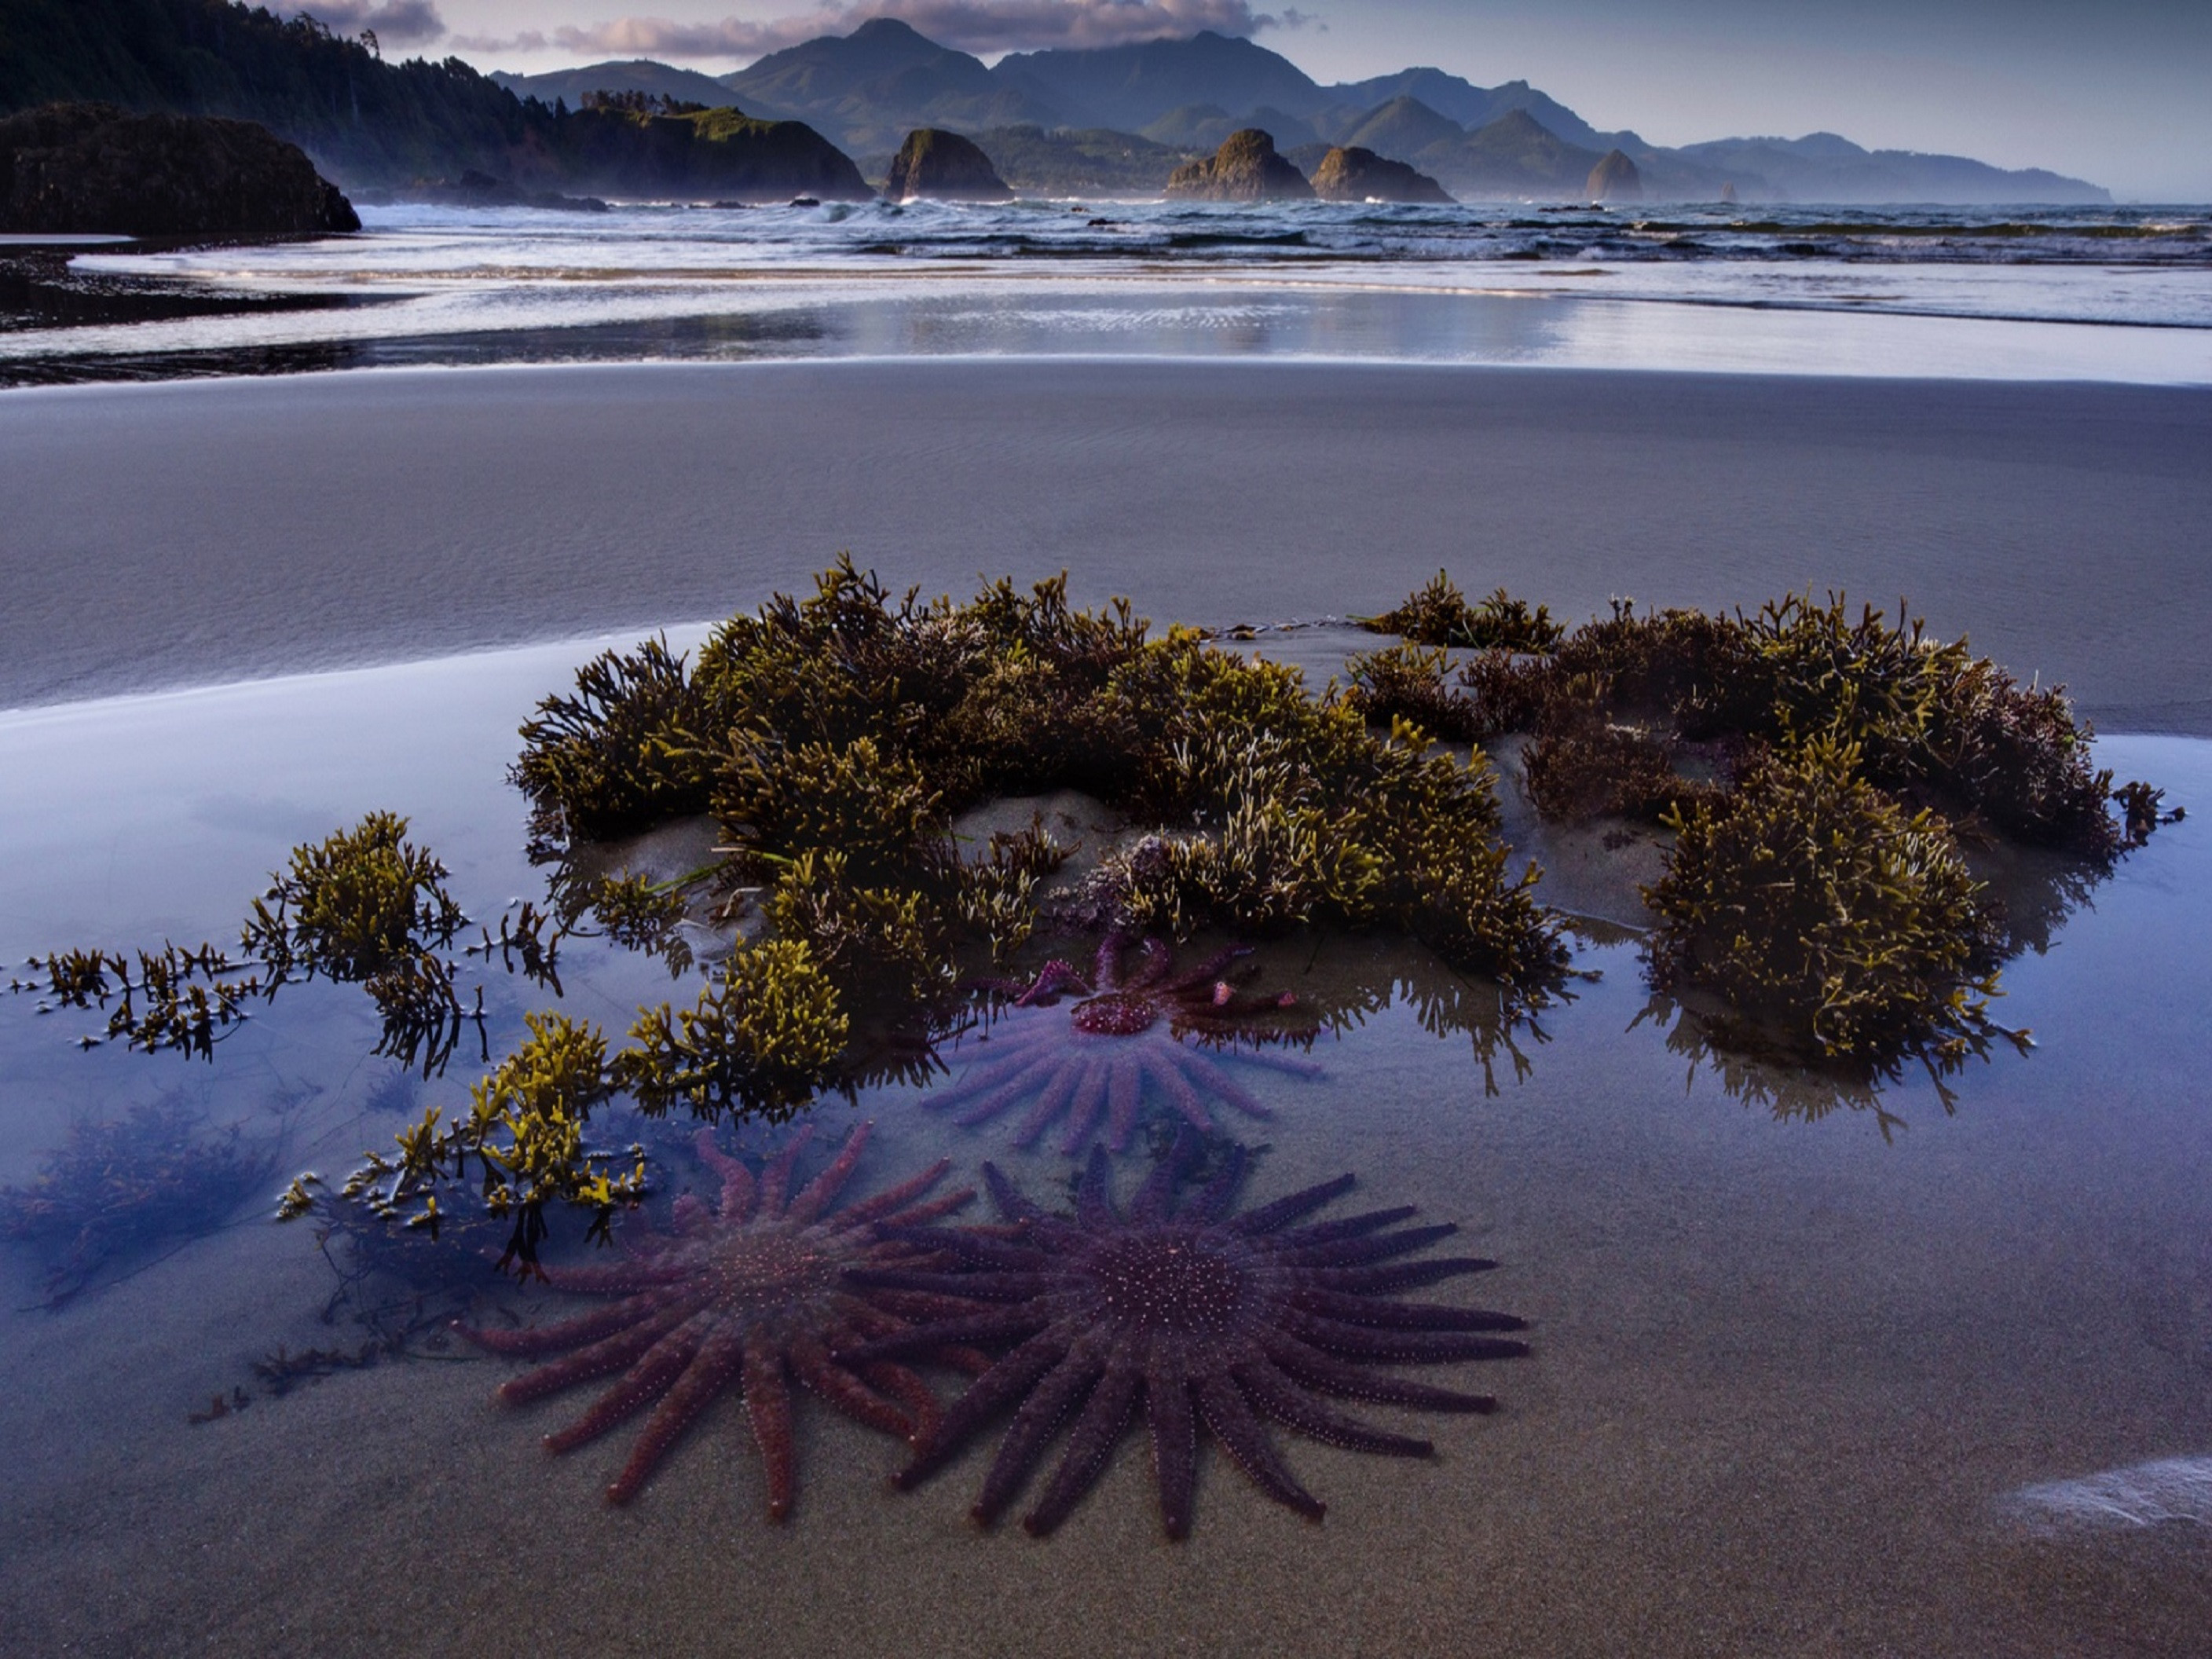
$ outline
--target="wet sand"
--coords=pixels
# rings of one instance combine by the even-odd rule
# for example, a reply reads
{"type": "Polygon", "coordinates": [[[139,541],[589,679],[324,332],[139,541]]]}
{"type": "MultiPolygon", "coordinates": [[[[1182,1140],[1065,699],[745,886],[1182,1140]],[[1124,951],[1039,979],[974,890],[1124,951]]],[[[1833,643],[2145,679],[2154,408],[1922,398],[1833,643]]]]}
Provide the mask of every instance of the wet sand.
{"type": "Polygon", "coordinates": [[[967,591],[981,572],[1034,578],[1067,567],[1081,599],[1133,591],[1158,617],[1224,623],[1386,607],[1442,564],[1472,592],[1503,583],[1577,619],[1627,593],[1646,605],[1750,605],[1795,586],[1893,603],[1898,598],[2020,673],[2065,683],[2104,728],[2212,732],[2202,635],[2212,611],[2212,392],[2168,389],[1261,362],[938,361],[426,371],[0,392],[0,708],[434,653],[726,615],[850,549],[893,584],[967,591]]]}
{"type": "MultiPolygon", "coordinates": [[[[24,1253],[0,1252],[0,1443],[10,1448],[9,1502],[0,1509],[0,1626],[24,1651],[225,1652],[1039,1654],[2197,1654],[2212,1613],[2212,1573],[2198,1527],[2039,1537],[2005,1516],[2003,1498],[2021,1486],[2212,1448],[2212,1206],[2203,1121],[2210,831],[2196,814],[2159,835],[2067,923],[2060,950],[2010,965],[2004,1016],[2037,1029],[2039,1050],[1966,1073],[1955,1117],[1910,1080],[1887,1102],[1908,1125],[1887,1141],[1865,1112],[1783,1124],[1684,1068],[1648,1024],[1632,946],[1584,951],[1602,975],[1522,1041],[1532,1070],[1486,1097],[1463,1036],[1428,1036],[1401,1006],[1321,1048],[1323,1080],[1254,1079],[1279,1110],[1247,1193],[1253,1204],[1349,1169],[1361,1185],[1330,1213],[1413,1202],[1502,1267],[1423,1295],[1510,1310],[1534,1321],[1531,1359],[1423,1371],[1502,1396],[1494,1419],[1363,1410],[1437,1443],[1433,1461],[1389,1461],[1279,1435],[1287,1461],[1330,1508],[1316,1527],[1262,1499],[1207,1445],[1190,1542],[1162,1541],[1140,1433],[1058,1536],[981,1535],[966,1517],[995,1434],[915,1494],[886,1490],[898,1448],[801,1397],[799,1503],[789,1526],[763,1521],[761,1474],[734,1401],[715,1407],[628,1510],[599,1499],[634,1430],[555,1460],[536,1441],[584,1409],[584,1389],[525,1412],[491,1404],[506,1362],[423,1360],[342,1375],[211,1424],[185,1420],[270,1350],[352,1343],[362,1333],[316,1318],[337,1283],[305,1234],[253,1216],[49,1316],[24,1253]]],[[[496,805],[524,663],[494,661],[0,721],[0,761],[54,805],[56,843],[0,872],[0,916],[77,915],[58,888],[105,896],[126,937],[161,903],[189,923],[204,896],[116,872],[140,826],[78,778],[137,769],[163,860],[238,871],[237,904],[295,828],[415,775],[432,786],[423,823],[478,907],[525,884],[512,804],[496,805]],[[146,744],[222,755],[210,773],[122,765],[146,744]],[[390,730],[406,708],[445,702],[412,760],[390,730]],[[268,763],[292,787],[247,799],[268,763]]],[[[286,1161],[335,1170],[398,1121],[364,1113],[366,1009],[334,998],[273,1009],[210,1068],[69,1045],[60,1025],[0,1006],[11,1152],[52,1141],[60,1111],[26,1127],[27,1095],[118,1109],[179,1081],[213,1086],[217,1115],[248,1109],[276,1081],[322,1083],[286,1161]]],[[[878,1123],[856,1197],[944,1152],[969,1177],[988,1156],[1042,1198],[1068,1165],[961,1129],[887,1090],[863,1103],[878,1123]]],[[[2130,738],[2105,757],[2195,801],[2212,790],[2212,744],[2130,738]]],[[[669,984],[646,963],[606,976],[576,964],[568,982],[576,1011],[610,1024],[669,984]]],[[[1357,947],[1336,947],[1323,968],[1366,981],[1357,947]]],[[[1301,949],[1267,958],[1268,983],[1300,972],[1301,949]]],[[[424,1097],[458,1100],[465,1068],[424,1097]]]]}

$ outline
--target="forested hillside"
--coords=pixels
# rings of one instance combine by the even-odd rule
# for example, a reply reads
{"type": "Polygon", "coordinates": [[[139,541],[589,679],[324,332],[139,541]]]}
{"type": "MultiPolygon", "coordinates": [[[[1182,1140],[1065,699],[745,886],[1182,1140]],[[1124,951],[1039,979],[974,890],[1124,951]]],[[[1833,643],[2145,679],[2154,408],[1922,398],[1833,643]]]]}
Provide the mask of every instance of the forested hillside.
{"type": "Polygon", "coordinates": [[[389,187],[477,170],[529,187],[643,194],[677,190],[854,196],[866,193],[851,161],[805,125],[726,119],[712,124],[637,111],[572,111],[519,98],[460,60],[385,62],[371,37],[344,39],[305,16],[289,20],[227,0],[0,0],[0,114],[56,100],[103,100],[139,110],[221,115],[258,122],[305,149],[327,175],[349,189],[389,187]]]}

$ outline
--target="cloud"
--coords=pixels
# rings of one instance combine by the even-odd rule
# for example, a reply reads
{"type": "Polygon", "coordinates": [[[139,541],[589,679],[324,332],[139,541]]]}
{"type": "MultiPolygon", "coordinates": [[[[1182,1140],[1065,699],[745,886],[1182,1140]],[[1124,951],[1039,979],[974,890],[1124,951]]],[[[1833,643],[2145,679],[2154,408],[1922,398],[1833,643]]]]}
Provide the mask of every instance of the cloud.
{"type": "Polygon", "coordinates": [[[447,28],[432,0],[320,0],[307,9],[307,13],[340,35],[353,36],[366,29],[373,30],[381,46],[402,47],[426,44],[445,36],[447,28]]]}
{"type": "MultiPolygon", "coordinates": [[[[1297,28],[1313,23],[1312,16],[1292,9],[1278,15],[1255,10],[1250,0],[826,0],[813,11],[762,22],[732,16],[719,22],[697,23],[630,15],[586,27],[565,27],[553,30],[553,43],[570,53],[674,58],[751,58],[825,34],[843,34],[875,17],[896,17],[940,44],[974,52],[991,53],[1054,47],[1099,47],[1192,35],[1201,30],[1247,38],[1267,28],[1297,28]]],[[[461,41],[478,50],[535,50],[545,44],[543,36],[533,32],[503,41],[461,41]]]]}

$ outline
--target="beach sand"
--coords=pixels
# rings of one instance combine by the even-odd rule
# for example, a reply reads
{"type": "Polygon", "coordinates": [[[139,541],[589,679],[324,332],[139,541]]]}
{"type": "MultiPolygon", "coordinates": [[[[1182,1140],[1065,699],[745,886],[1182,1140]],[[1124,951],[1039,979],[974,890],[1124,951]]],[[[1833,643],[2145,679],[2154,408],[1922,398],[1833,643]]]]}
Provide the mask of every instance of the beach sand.
{"type": "Polygon", "coordinates": [[[893,585],[969,592],[981,573],[1032,580],[1066,568],[1080,599],[1131,591],[1158,617],[1226,623],[1385,608],[1443,565],[1472,592],[1503,584],[1576,620],[1626,594],[1644,605],[1752,605],[1795,586],[1912,608],[2021,674],[2066,684],[2103,728],[2212,732],[2203,635],[2212,614],[2212,392],[2156,388],[1254,362],[933,361],[421,371],[0,392],[1,708],[714,617],[759,601],[848,548],[893,585]]]}
{"type": "MultiPolygon", "coordinates": [[[[1533,1321],[1531,1359],[1423,1371],[1503,1398],[1496,1418],[1362,1410],[1437,1443],[1434,1460],[1401,1462],[1279,1436],[1288,1462],[1330,1509],[1316,1527],[1260,1498],[1208,1444],[1189,1542],[1160,1538],[1142,1434],[1129,1435],[1103,1484],[1049,1542],[967,1520],[995,1434],[913,1495],[887,1490],[899,1448],[800,1398],[800,1498],[788,1526],[764,1522],[760,1470],[734,1400],[714,1407],[627,1510],[599,1500],[635,1431],[555,1460],[537,1438],[582,1411],[586,1389],[524,1412],[491,1402],[510,1365],[463,1351],[339,1376],[209,1424],[186,1421],[272,1349],[352,1345],[362,1332],[316,1317],[337,1283],[306,1233],[256,1214],[49,1315],[26,1252],[0,1252],[0,1444],[9,1448],[9,1503],[0,1506],[0,1631],[22,1652],[1030,1655],[2197,1653],[2212,1616],[2212,1571],[2197,1526],[2041,1536],[2003,1507],[2020,1487],[2212,1447],[2212,1195],[2203,1128],[2209,832],[2198,816],[2160,834],[2066,924],[2060,950],[2008,966],[2006,1018],[2037,1028],[2039,1050],[1966,1071],[1955,1117],[1910,1078],[1885,1101],[1905,1123],[1887,1139],[1865,1111],[1780,1123],[1669,1053],[1649,1023],[1632,945],[1584,951],[1601,975],[1521,1036],[1525,1078],[1500,1054],[1490,1096],[1462,1033],[1429,1036],[1401,1003],[1317,1048],[1322,1080],[1253,1079],[1278,1110],[1247,1192],[1254,1204],[1348,1169],[1361,1184],[1330,1213],[1412,1202],[1502,1267],[1422,1295],[1512,1310],[1533,1321]]],[[[299,822],[430,779],[426,827],[479,908],[526,886],[513,799],[496,787],[533,654],[0,720],[0,762],[76,832],[0,872],[0,915],[80,915],[53,887],[209,927],[200,886],[173,896],[134,872],[133,844],[165,825],[151,858],[236,872],[238,904],[299,822]],[[449,708],[411,762],[391,728],[431,703],[449,708]],[[231,744],[216,767],[122,765],[150,744],[184,757],[231,744]],[[82,776],[138,779],[135,819],[82,776]]],[[[400,1121],[368,1109],[367,1008],[334,988],[272,1008],[208,1067],[68,1045],[69,1022],[6,1011],[13,1180],[58,1130],[65,1085],[104,1114],[176,1085],[209,1088],[218,1120],[302,1082],[326,1090],[298,1109],[284,1166],[340,1170],[400,1121]]],[[[1069,1165],[950,1125],[898,1090],[862,1101],[878,1125],[855,1195],[948,1153],[968,1180],[988,1156],[1044,1198],[1069,1165]]],[[[610,1025],[671,987],[649,963],[569,964],[570,1007],[610,1025]]],[[[2197,800],[2212,790],[2212,744],[2140,738],[2106,744],[2106,759],[2197,800]]],[[[1373,985],[1414,960],[1339,941],[1315,971],[1373,985]]],[[[1270,952],[1262,983],[1299,986],[1304,945],[1270,952]]],[[[467,1067],[421,1097],[457,1103],[467,1067]]]]}

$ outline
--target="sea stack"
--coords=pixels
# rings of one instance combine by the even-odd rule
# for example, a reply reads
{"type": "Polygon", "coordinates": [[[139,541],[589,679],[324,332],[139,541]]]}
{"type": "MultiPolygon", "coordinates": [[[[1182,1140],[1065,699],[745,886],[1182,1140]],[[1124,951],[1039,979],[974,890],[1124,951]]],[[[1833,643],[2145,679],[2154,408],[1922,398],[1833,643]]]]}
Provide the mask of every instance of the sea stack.
{"type": "Polygon", "coordinates": [[[1004,202],[1013,196],[985,153],[969,139],[940,128],[910,131],[891,166],[884,193],[885,200],[896,203],[924,198],[943,201],[1004,202]]]}
{"type": "Polygon", "coordinates": [[[1610,150],[1591,170],[1586,185],[1587,198],[1593,203],[1613,201],[1634,202],[1642,200],[1643,191],[1639,171],[1632,159],[1618,148],[1610,150]]]}
{"type": "Polygon", "coordinates": [[[1188,163],[1175,169],[1165,187],[1165,195],[1171,199],[1229,201],[1312,199],[1315,190],[1296,167],[1277,152],[1271,135],[1259,129],[1246,129],[1230,135],[1210,160],[1188,163]]]}
{"type": "Polygon", "coordinates": [[[1437,181],[1406,163],[1381,156],[1364,148],[1354,146],[1331,149],[1315,170],[1311,181],[1312,192],[1322,200],[1340,202],[1376,201],[1396,203],[1448,204],[1455,200],[1437,181]]]}
{"type": "Polygon", "coordinates": [[[289,234],[359,230],[360,220],[343,194],[320,176],[305,152],[252,122],[206,117],[131,113],[111,105],[53,104],[0,119],[0,233],[112,233],[135,235],[289,234]]]}

